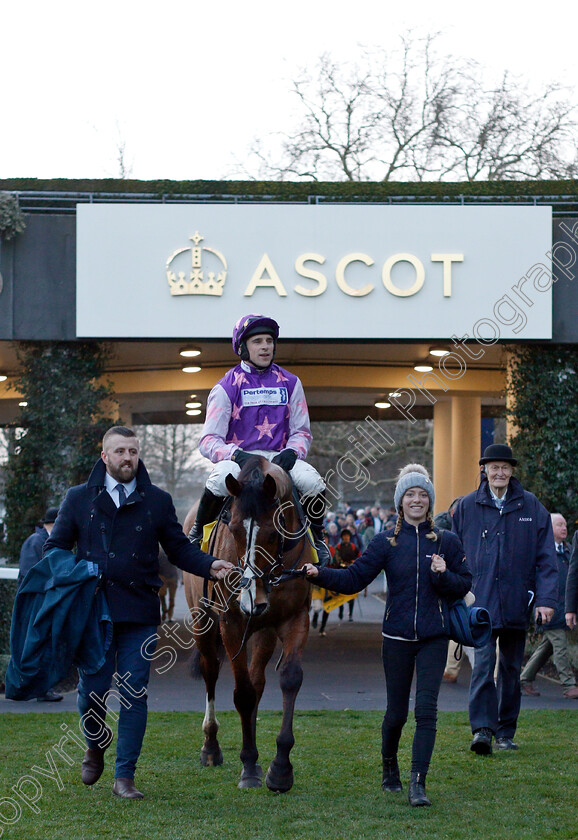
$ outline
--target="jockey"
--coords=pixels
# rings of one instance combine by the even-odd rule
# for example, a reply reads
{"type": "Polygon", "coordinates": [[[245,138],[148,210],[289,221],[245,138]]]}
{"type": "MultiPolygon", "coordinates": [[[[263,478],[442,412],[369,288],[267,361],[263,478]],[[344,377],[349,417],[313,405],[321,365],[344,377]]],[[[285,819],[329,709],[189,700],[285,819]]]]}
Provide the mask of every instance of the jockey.
{"type": "Polygon", "coordinates": [[[251,314],[240,318],[233,330],[232,342],[234,351],[240,358],[240,363],[229,371],[212,389],[208,398],[205,424],[199,446],[200,453],[213,462],[214,467],[208,479],[189,538],[201,542],[204,525],[216,519],[228,493],[225,482],[227,474],[237,477],[243,464],[253,455],[260,455],[278,465],[290,474],[300,495],[309,520],[320,562],[326,563],[328,551],[323,539],[323,520],[325,512],[325,483],[317,471],[305,461],[312,439],[307,405],[302,384],[298,377],[273,362],[280,328],[276,321],[263,315],[251,314]]]}

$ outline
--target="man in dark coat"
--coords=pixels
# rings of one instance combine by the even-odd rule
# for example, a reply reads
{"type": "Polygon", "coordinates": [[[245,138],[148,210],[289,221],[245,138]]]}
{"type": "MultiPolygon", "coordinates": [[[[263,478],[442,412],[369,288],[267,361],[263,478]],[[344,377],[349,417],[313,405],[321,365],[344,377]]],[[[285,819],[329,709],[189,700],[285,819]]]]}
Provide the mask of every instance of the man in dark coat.
{"type": "Polygon", "coordinates": [[[563,696],[569,699],[578,699],[578,688],[569,655],[565,614],[565,594],[570,554],[569,545],[565,542],[567,535],[567,524],[565,518],[559,513],[552,513],[551,518],[556,549],[559,577],[558,601],[554,615],[546,628],[532,655],[521,672],[520,679],[522,693],[531,696],[540,696],[540,692],[533,686],[533,681],[541,668],[552,656],[563,690],[563,696]]]}
{"type": "Polygon", "coordinates": [[[204,553],[188,541],[178,522],[170,495],[152,484],[139,455],[139,442],[133,430],[118,426],[110,429],[103,438],[102,453],[87,482],[68,491],[44,551],[55,547],[70,550],[76,545],[77,558],[91,561],[99,566],[113,624],[113,638],[103,667],[95,674],[80,673],[78,688],[78,705],[87,746],[81,773],[83,783],[92,786],[100,777],[104,768],[104,753],[113,736],[105,722],[108,696],[113,693],[120,701],[114,795],[137,800],[144,796],[134,786],[134,774],[146,727],[148,682],[151,656],[147,656],[147,641],[156,637],[156,628],[160,621],[159,542],[172,563],[184,570],[206,578],[223,578],[232,565],[204,553]],[[119,689],[110,691],[114,676],[119,689]]]}
{"type": "Polygon", "coordinates": [[[568,574],[566,585],[565,610],[565,617],[568,628],[572,630],[577,626],[578,604],[578,529],[574,535],[572,543],[568,574]]]}
{"type": "Polygon", "coordinates": [[[535,604],[535,619],[547,624],[553,616],[558,594],[558,573],[550,515],[534,495],[526,491],[512,473],[517,462],[509,445],[491,444],[480,460],[481,480],[478,490],[465,496],[459,503],[453,516],[452,527],[461,539],[473,576],[472,588],[478,605],[489,609],[493,628],[493,639],[487,646],[476,650],[470,689],[469,714],[473,737],[471,748],[477,754],[491,754],[493,735],[499,749],[517,750],[513,740],[520,708],[521,694],[519,681],[531,604],[535,604]],[[499,642],[499,665],[497,685],[494,681],[497,642],[499,642]]]}
{"type": "Polygon", "coordinates": [[[20,552],[18,580],[18,586],[19,588],[26,575],[31,568],[42,559],[44,545],[52,529],[58,513],[58,507],[50,507],[46,511],[41,525],[36,527],[34,533],[29,536],[23,544],[20,552]]]}
{"type": "MultiPolygon", "coordinates": [[[[19,589],[29,570],[42,559],[44,545],[52,529],[58,513],[58,507],[49,507],[46,511],[41,526],[36,527],[34,533],[29,536],[22,545],[19,561],[18,587],[19,589]]],[[[58,702],[63,699],[63,695],[58,693],[50,688],[45,694],[37,698],[38,702],[58,702]]]]}

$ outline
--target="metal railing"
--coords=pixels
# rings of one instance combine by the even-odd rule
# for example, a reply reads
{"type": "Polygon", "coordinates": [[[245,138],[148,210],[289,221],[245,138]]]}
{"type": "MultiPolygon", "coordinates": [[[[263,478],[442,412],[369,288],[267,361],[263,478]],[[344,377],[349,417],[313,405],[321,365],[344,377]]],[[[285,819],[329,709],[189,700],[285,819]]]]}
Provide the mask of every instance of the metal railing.
{"type": "Polygon", "coordinates": [[[479,196],[475,195],[439,196],[402,195],[373,200],[367,195],[351,196],[347,198],[312,194],[303,199],[284,200],[275,195],[197,194],[116,193],[14,190],[9,192],[18,197],[21,210],[26,213],[43,214],[75,214],[77,204],[125,203],[138,204],[186,204],[205,203],[242,204],[268,203],[289,204],[318,204],[322,203],[345,204],[367,203],[382,205],[437,205],[446,206],[485,205],[552,206],[554,216],[578,215],[578,195],[535,195],[529,196],[489,195],[479,196]]]}

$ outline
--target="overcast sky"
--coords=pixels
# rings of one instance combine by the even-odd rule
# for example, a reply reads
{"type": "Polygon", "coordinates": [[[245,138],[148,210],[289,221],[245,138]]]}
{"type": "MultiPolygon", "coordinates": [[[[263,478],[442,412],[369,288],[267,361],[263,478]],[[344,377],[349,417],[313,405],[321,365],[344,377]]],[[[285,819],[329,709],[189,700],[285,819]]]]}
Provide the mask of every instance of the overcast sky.
{"type": "Polygon", "coordinates": [[[472,57],[496,72],[508,69],[535,84],[554,79],[572,86],[578,77],[576,35],[578,12],[575,3],[533,5],[494,0],[474,5],[455,0],[408,0],[398,3],[357,0],[346,4],[330,0],[291,0],[290,4],[261,0],[214,0],[210,2],[167,0],[154,5],[132,0],[102,0],[98,4],[72,0],[14,2],[0,1],[0,177],[118,177],[117,149],[124,142],[132,178],[205,179],[228,177],[236,160],[244,160],[253,136],[291,128],[294,105],[289,83],[300,67],[311,63],[326,50],[345,60],[354,59],[361,45],[394,47],[400,34],[412,27],[444,33],[438,46],[449,54],[472,57]]]}

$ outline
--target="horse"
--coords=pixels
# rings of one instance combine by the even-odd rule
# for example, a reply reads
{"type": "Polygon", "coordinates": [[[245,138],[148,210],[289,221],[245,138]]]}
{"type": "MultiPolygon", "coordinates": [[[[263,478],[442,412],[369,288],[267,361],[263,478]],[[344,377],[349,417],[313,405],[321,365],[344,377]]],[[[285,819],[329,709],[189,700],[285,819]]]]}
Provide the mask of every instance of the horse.
{"type": "MultiPolygon", "coordinates": [[[[283,717],[277,740],[277,750],[264,779],[270,791],[287,792],[293,785],[293,770],[289,755],[294,744],[293,723],[295,701],[303,680],[302,655],[309,631],[310,585],[299,570],[306,562],[314,562],[315,552],[292,498],[292,481],[284,470],[261,456],[254,456],[245,463],[237,479],[229,473],[225,483],[232,498],[229,523],[219,522],[209,545],[210,552],[221,559],[227,559],[236,566],[223,581],[211,582],[203,595],[203,579],[184,573],[185,594],[194,620],[192,628],[200,670],[206,686],[206,709],[203,725],[204,741],[201,753],[201,765],[208,766],[223,764],[223,758],[217,737],[219,725],[215,713],[215,691],[219,670],[219,634],[231,664],[234,676],[234,702],[241,719],[242,736],[240,788],[261,787],[263,774],[259,765],[256,738],[257,709],[265,687],[265,669],[280,639],[283,651],[277,665],[283,697],[283,717]],[[250,665],[246,645],[249,638],[253,640],[250,665]]],[[[184,531],[188,534],[194,521],[195,506],[185,518],[184,531]]]]}

